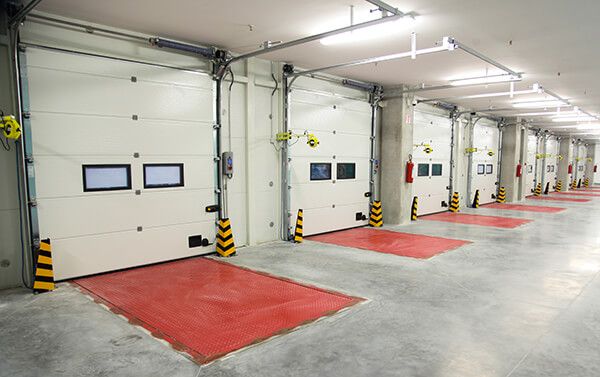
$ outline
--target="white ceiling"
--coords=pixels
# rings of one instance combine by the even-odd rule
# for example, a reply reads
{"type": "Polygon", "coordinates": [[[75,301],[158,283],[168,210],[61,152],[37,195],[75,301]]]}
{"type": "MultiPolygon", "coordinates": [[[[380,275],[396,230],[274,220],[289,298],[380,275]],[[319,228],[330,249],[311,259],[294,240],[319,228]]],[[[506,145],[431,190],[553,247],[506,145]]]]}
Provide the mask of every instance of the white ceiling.
{"type": "MultiPolygon", "coordinates": [[[[559,0],[388,0],[390,4],[405,12],[413,11],[419,14],[417,23],[399,28],[397,33],[366,42],[325,47],[317,41],[264,56],[270,59],[289,62],[306,69],[363,58],[408,51],[410,31],[417,31],[419,48],[431,47],[444,36],[451,36],[516,71],[525,73],[525,78],[516,89],[524,89],[536,82],[568,99],[575,105],[596,115],[600,113],[600,48],[600,0],[579,0],[575,2],[559,0]]],[[[265,40],[286,41],[349,25],[350,5],[354,5],[356,22],[378,16],[369,12],[373,5],[360,0],[223,0],[217,1],[183,0],[161,1],[135,0],[43,0],[36,9],[65,16],[145,33],[222,47],[238,53],[254,50],[265,40]]],[[[418,57],[416,61],[402,60],[335,70],[330,73],[390,86],[400,84],[417,85],[423,83],[430,85],[445,84],[452,78],[481,76],[494,73],[493,68],[462,51],[456,51],[418,57]]],[[[506,91],[508,84],[466,88],[421,93],[430,98],[458,96],[483,92],[506,91]]],[[[481,100],[451,100],[447,101],[474,109],[510,107],[510,99],[506,97],[481,100]]]]}

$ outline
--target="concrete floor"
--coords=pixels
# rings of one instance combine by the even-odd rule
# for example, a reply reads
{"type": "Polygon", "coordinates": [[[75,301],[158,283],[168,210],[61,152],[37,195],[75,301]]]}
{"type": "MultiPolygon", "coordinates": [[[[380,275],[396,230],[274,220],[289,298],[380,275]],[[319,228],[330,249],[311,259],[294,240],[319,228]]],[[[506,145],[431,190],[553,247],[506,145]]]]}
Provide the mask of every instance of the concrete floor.
{"type": "Polygon", "coordinates": [[[475,241],[471,244],[427,260],[420,260],[306,241],[300,245],[278,243],[243,249],[229,262],[366,298],[366,302],[333,316],[235,353],[213,363],[200,367],[181,354],[96,304],[66,283],[53,293],[34,296],[23,290],[0,291],[0,376],[246,376],[461,376],[571,376],[600,376],[600,199],[589,203],[527,202],[532,205],[549,205],[570,208],[559,214],[524,213],[481,208],[464,212],[536,219],[534,223],[510,230],[427,221],[389,229],[475,241]]]}

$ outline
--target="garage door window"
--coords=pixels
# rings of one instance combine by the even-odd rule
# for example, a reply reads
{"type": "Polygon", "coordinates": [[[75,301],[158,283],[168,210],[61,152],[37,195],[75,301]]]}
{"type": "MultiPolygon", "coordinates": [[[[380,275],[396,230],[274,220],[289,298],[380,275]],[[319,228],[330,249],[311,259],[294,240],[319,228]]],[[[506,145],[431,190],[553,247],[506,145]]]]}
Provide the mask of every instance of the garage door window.
{"type": "Polygon", "coordinates": [[[441,176],[442,174],[442,164],[432,164],[432,176],[441,176]]]}
{"type": "Polygon", "coordinates": [[[493,164],[487,164],[486,167],[486,174],[492,174],[493,172],[493,164]]]}
{"type": "Polygon", "coordinates": [[[356,164],[354,163],[338,163],[337,166],[337,180],[351,179],[355,179],[356,177],[356,164]]]}
{"type": "Polygon", "coordinates": [[[429,176],[429,164],[418,164],[418,176],[429,176]]]}
{"type": "Polygon", "coordinates": [[[485,172],[485,165],[483,164],[478,164],[477,169],[477,174],[479,175],[483,175],[485,172]]]}
{"type": "Polygon", "coordinates": [[[331,180],[331,174],[332,163],[310,163],[310,180],[312,181],[331,180]]]}
{"type": "Polygon", "coordinates": [[[84,192],[123,190],[127,190],[131,189],[131,166],[127,164],[117,165],[82,165],[83,177],[83,188],[84,192]]]}
{"type": "Polygon", "coordinates": [[[180,187],[184,186],[184,165],[181,163],[173,163],[169,164],[143,164],[144,182],[144,188],[159,188],[180,187]]]}

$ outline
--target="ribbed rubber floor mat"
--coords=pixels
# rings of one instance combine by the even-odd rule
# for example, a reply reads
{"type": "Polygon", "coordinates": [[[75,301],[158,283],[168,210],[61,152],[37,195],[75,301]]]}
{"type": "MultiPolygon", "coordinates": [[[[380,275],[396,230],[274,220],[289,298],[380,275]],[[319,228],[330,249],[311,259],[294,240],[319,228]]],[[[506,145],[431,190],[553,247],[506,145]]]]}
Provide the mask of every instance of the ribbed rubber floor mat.
{"type": "Polygon", "coordinates": [[[596,197],[600,197],[600,193],[596,193],[588,191],[589,192],[578,191],[576,192],[572,191],[569,191],[565,192],[555,192],[551,194],[554,195],[565,195],[570,196],[568,195],[575,196],[579,196],[596,197]]]}
{"type": "Polygon", "coordinates": [[[539,206],[530,205],[514,204],[510,204],[493,203],[482,206],[482,208],[489,208],[505,210],[521,211],[525,212],[548,213],[557,213],[566,210],[566,208],[559,207],[539,206]]]}
{"type": "Polygon", "coordinates": [[[559,202],[574,202],[581,203],[590,202],[591,200],[592,199],[574,198],[570,198],[562,196],[529,196],[525,199],[534,200],[554,201],[559,202]]]}
{"type": "Polygon", "coordinates": [[[132,323],[139,324],[151,331],[155,336],[163,338],[173,344],[174,348],[190,353],[199,363],[204,363],[246,346],[288,331],[298,326],[331,314],[356,303],[361,299],[323,290],[205,258],[195,258],[133,269],[74,280],[77,284],[109,306],[113,312],[125,315],[132,323]]]}
{"type": "Polygon", "coordinates": [[[429,258],[435,255],[454,249],[471,242],[459,240],[429,236],[398,232],[368,228],[357,228],[308,237],[309,240],[384,253],[416,258],[429,258]]]}
{"type": "Polygon", "coordinates": [[[471,225],[502,228],[514,228],[530,222],[533,220],[513,218],[494,216],[475,215],[471,214],[457,213],[445,212],[441,213],[435,214],[422,217],[422,219],[427,220],[439,221],[471,225]]]}

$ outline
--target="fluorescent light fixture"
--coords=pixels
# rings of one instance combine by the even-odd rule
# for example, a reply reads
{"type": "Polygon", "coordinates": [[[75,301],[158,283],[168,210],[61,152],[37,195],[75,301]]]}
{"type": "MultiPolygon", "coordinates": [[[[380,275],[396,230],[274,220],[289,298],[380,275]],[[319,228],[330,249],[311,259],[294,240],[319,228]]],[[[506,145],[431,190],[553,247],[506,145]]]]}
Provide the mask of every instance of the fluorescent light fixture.
{"type": "Polygon", "coordinates": [[[531,89],[516,91],[513,90],[504,92],[485,93],[481,94],[470,95],[457,97],[452,98],[459,99],[472,99],[487,98],[498,97],[509,96],[522,95],[539,93],[541,89],[538,83],[533,84],[531,89]]]}
{"type": "Polygon", "coordinates": [[[581,124],[576,126],[576,129],[581,130],[589,130],[600,131],[600,123],[590,123],[586,124],[581,124]]]}
{"type": "Polygon", "coordinates": [[[512,106],[516,108],[539,108],[558,107],[567,106],[569,105],[560,100],[543,100],[539,101],[517,102],[512,102],[512,106]]]}
{"type": "Polygon", "coordinates": [[[574,115],[578,114],[574,111],[554,111],[552,112],[536,112],[522,113],[512,115],[514,116],[525,116],[523,117],[530,116],[546,116],[567,115],[574,115]]]}
{"type": "Polygon", "coordinates": [[[320,39],[320,43],[326,46],[349,43],[362,42],[394,34],[401,30],[408,25],[413,25],[416,21],[416,17],[407,15],[407,16],[391,21],[385,22],[375,25],[327,37],[320,39]]]}
{"type": "Polygon", "coordinates": [[[596,118],[591,116],[585,115],[579,115],[577,116],[564,116],[556,117],[551,120],[554,122],[582,122],[598,120],[596,118]]]}
{"type": "MultiPolygon", "coordinates": [[[[507,74],[501,75],[496,75],[480,77],[458,79],[450,80],[450,84],[453,86],[461,86],[483,84],[490,84],[497,83],[510,82],[521,81],[523,77],[507,74]]],[[[514,92],[514,87],[512,91],[514,92]]]]}

